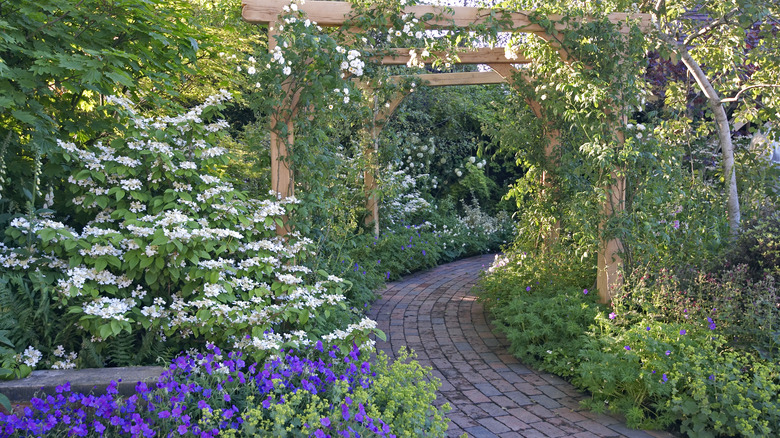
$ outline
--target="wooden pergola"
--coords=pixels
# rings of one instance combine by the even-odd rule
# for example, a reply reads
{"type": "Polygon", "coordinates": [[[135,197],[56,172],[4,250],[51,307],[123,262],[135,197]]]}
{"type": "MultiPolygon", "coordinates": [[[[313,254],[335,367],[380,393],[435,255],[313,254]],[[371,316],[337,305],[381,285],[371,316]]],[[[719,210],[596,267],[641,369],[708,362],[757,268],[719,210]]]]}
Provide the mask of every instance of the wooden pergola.
{"type": "MultiPolygon", "coordinates": [[[[527,76],[517,69],[517,65],[532,62],[526,58],[507,59],[503,48],[463,49],[457,52],[456,64],[486,64],[494,71],[488,72],[448,73],[415,75],[416,79],[429,86],[444,86],[507,83],[512,86],[517,80],[528,81],[527,76]]],[[[492,19],[492,10],[473,7],[443,7],[427,5],[405,7],[403,12],[418,17],[433,17],[423,23],[426,28],[469,28],[486,23],[492,19]]],[[[605,303],[611,301],[611,291],[622,283],[620,272],[622,246],[618,238],[602,242],[598,256],[597,286],[601,301],[605,303]]],[[[292,174],[286,159],[288,154],[287,146],[294,143],[293,120],[289,117],[285,122],[287,126],[287,139],[281,138],[272,128],[271,133],[271,173],[273,190],[285,197],[292,195],[292,174]]],[[[307,1],[298,5],[298,9],[305,13],[309,19],[324,27],[341,27],[354,15],[351,3],[335,1],[307,1]]],[[[273,29],[284,7],[290,5],[289,0],[243,0],[243,19],[251,23],[269,25],[269,49],[273,50],[276,42],[273,29]]],[[[529,19],[531,12],[507,12],[502,17],[508,24],[501,30],[508,32],[533,33],[548,41],[551,37],[546,30],[529,19]]],[[[625,175],[613,174],[614,183],[607,187],[608,197],[603,213],[607,216],[624,209],[625,195],[625,175]]],[[[373,221],[375,232],[378,232],[379,222],[375,178],[372,170],[367,170],[364,175],[366,190],[366,207],[373,213],[366,221],[373,221]]],[[[407,94],[401,94],[376,113],[371,134],[375,143],[385,122],[407,94]]],[[[411,57],[409,48],[396,48],[379,60],[383,65],[406,65],[411,57]]],[[[646,14],[613,13],[608,16],[613,23],[626,22],[630,19],[639,21],[639,26],[643,29],[650,28],[650,16],[646,14]]],[[[553,152],[559,143],[560,132],[548,128],[546,155],[554,162],[553,152]]],[[[542,118],[543,112],[540,103],[525,98],[536,117],[542,118]]],[[[296,106],[297,96],[289,95],[288,100],[292,107],[296,106]]],[[[550,186],[551,182],[545,171],[542,176],[543,184],[550,186]]],[[[557,230],[553,229],[548,239],[557,239],[557,230]]],[[[561,50],[560,55],[564,61],[568,60],[568,54],[561,50]]],[[[564,31],[565,25],[556,24],[555,29],[564,31]]],[[[550,20],[557,23],[561,17],[549,16],[550,20]]],[[[272,126],[280,121],[272,115],[272,126]]]]}

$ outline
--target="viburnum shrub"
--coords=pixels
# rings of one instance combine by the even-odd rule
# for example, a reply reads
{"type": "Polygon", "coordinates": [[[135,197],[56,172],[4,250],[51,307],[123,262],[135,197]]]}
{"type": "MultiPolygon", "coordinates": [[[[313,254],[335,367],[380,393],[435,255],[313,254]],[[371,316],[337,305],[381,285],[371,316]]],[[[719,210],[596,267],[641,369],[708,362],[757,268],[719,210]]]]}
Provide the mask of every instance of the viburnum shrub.
{"type": "Polygon", "coordinates": [[[232,96],[226,90],[176,117],[144,118],[123,98],[112,98],[108,109],[126,122],[124,131],[100,143],[80,145],[60,140],[64,162],[72,169],[67,182],[76,215],[91,218],[79,230],[41,215],[16,217],[6,232],[12,243],[0,249],[0,263],[7,269],[22,271],[41,269],[60,272],[56,301],[80,316],[79,323],[87,335],[98,341],[139,330],[156,332],[169,341],[193,339],[240,347],[259,357],[286,346],[307,345],[311,335],[343,345],[362,344],[376,324],[368,319],[346,327],[350,318],[334,321],[333,313],[343,309],[342,280],[323,271],[315,273],[299,264],[305,259],[310,241],[293,233],[282,239],[274,232],[283,215],[288,214],[297,202],[294,198],[261,200],[249,199],[222,176],[220,170],[227,162],[227,150],[220,146],[221,132],[227,125],[223,120],[208,122],[232,96]]]}
{"type": "Polygon", "coordinates": [[[56,395],[32,399],[32,405],[19,414],[0,415],[0,432],[5,436],[117,436],[140,437],[165,436],[225,437],[254,436],[348,437],[367,436],[385,437],[444,436],[448,426],[442,410],[431,406],[439,382],[434,378],[429,381],[429,371],[409,359],[409,353],[402,351],[399,359],[389,366],[386,355],[380,353],[377,363],[369,363],[365,354],[356,346],[344,351],[335,345],[329,348],[318,342],[309,349],[285,352],[262,365],[246,361],[242,352],[224,353],[211,343],[206,354],[193,353],[177,357],[154,385],[138,383],[132,396],[123,399],[117,395],[116,382],[112,382],[105,395],[88,395],[71,392],[69,383],[58,387],[56,395]]]}

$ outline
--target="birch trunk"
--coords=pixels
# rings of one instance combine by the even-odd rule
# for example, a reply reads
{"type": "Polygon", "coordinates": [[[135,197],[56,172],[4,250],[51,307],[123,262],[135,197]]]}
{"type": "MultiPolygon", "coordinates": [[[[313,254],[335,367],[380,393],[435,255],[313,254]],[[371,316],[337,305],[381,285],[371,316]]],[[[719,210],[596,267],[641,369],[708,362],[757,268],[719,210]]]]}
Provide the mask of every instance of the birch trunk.
{"type": "Polygon", "coordinates": [[[732,140],[728,118],[720,98],[698,63],[694,60],[685,48],[680,48],[680,52],[683,62],[691,73],[699,86],[704,92],[716,122],[718,135],[721,147],[723,172],[728,194],[727,207],[730,232],[733,239],[739,233],[741,213],[736,180],[736,173],[734,169],[734,157],[732,140]]]}
{"type": "Polygon", "coordinates": [[[741,213],[734,164],[734,153],[729,121],[721,99],[699,64],[690,54],[685,47],[668,35],[660,32],[661,39],[668,43],[681,57],[682,61],[694,78],[696,82],[707,98],[708,103],[715,119],[717,131],[722,153],[722,159],[723,173],[727,191],[727,210],[731,237],[734,238],[739,234],[741,213]]]}

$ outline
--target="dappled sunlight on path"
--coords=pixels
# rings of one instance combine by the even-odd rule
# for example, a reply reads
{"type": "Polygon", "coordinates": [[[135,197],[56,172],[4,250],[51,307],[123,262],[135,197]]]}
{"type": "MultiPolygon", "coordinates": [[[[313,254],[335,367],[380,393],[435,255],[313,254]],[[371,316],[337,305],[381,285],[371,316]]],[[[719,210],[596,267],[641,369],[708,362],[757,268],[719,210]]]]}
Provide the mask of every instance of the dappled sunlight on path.
{"type": "Polygon", "coordinates": [[[403,345],[415,350],[422,365],[433,367],[433,374],[443,382],[439,392],[439,403],[449,402],[453,409],[447,415],[451,420],[449,435],[454,438],[465,432],[474,437],[628,437],[643,438],[672,436],[666,433],[631,430],[620,419],[590,412],[579,407],[579,401],[588,397],[560,378],[527,368],[509,353],[507,338],[494,332],[481,305],[470,291],[476,282],[480,271],[486,269],[493,260],[492,254],[457,261],[388,284],[369,314],[388,335],[387,342],[378,341],[377,346],[392,357],[403,345]]]}

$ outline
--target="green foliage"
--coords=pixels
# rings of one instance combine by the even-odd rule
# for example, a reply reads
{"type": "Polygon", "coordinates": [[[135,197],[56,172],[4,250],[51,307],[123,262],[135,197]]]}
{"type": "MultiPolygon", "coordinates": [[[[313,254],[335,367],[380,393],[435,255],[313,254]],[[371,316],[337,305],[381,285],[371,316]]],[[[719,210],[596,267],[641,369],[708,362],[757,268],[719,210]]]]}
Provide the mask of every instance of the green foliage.
{"type": "Polygon", "coordinates": [[[780,211],[765,210],[761,216],[753,221],[747,223],[744,231],[735,244],[730,250],[726,259],[732,264],[743,264],[747,265],[749,273],[753,280],[760,281],[763,274],[770,274],[776,279],[780,278],[780,211]]]}
{"type": "Polygon", "coordinates": [[[583,289],[571,288],[552,293],[551,288],[533,285],[528,293],[519,292],[514,298],[495,307],[495,313],[497,321],[502,330],[506,332],[511,343],[510,351],[526,363],[533,364],[540,369],[566,377],[570,377],[578,373],[578,363],[577,352],[584,342],[586,337],[583,328],[592,322],[599,310],[595,303],[595,294],[584,294],[583,289]]]}
{"type": "Polygon", "coordinates": [[[593,396],[584,404],[597,411],[609,410],[623,414],[631,427],[677,429],[691,437],[722,436],[770,436],[777,434],[780,375],[776,366],[779,314],[776,282],[771,275],[754,281],[746,265],[724,265],[711,272],[698,270],[690,265],[680,265],[672,269],[659,269],[654,264],[627,280],[628,286],[614,298],[610,309],[594,303],[595,292],[582,289],[583,279],[593,278],[580,269],[590,264],[578,262],[571,252],[547,253],[522,252],[519,243],[505,255],[498,258],[480,284],[478,295],[484,300],[511,342],[511,351],[528,364],[564,376],[593,396]]]}
{"type": "Polygon", "coordinates": [[[63,276],[55,271],[38,271],[24,275],[13,272],[8,272],[0,278],[0,330],[9,330],[10,341],[15,345],[22,347],[31,346],[47,354],[51,353],[57,345],[63,345],[69,350],[74,350],[78,341],[73,335],[73,327],[76,318],[68,315],[58,307],[58,294],[55,288],[56,281],[63,276]]]}
{"type": "Polygon", "coordinates": [[[243,436],[254,436],[267,434],[293,436],[311,436],[311,430],[319,428],[321,418],[329,418],[329,424],[336,425],[355,416],[358,412],[355,406],[366,407],[362,414],[385,422],[396,436],[409,438],[423,436],[446,437],[448,419],[444,415],[449,408],[446,404],[440,408],[432,407],[440,382],[430,375],[430,371],[414,360],[414,354],[402,349],[394,362],[390,364],[386,354],[380,351],[372,368],[374,375],[370,386],[350,388],[346,381],[337,381],[329,392],[314,394],[301,389],[289,395],[283,387],[269,397],[272,401],[268,410],[251,404],[252,398],[244,416],[243,436]],[[348,410],[340,407],[351,406],[348,410]]]}
{"type": "MultiPolygon", "coordinates": [[[[283,202],[246,200],[247,196],[221,177],[227,150],[220,146],[220,130],[226,122],[204,123],[231,96],[225,91],[181,116],[153,119],[141,118],[124,98],[114,98],[122,107],[116,114],[126,123],[122,134],[94,146],[60,142],[63,157],[72,174],[66,187],[72,192],[73,211],[88,220],[80,231],[42,216],[16,217],[6,231],[9,247],[3,247],[2,264],[28,275],[33,286],[6,294],[17,300],[38,292],[68,311],[62,322],[77,316],[81,334],[99,340],[93,344],[82,342],[82,349],[90,351],[88,364],[100,358],[113,365],[135,363],[167,355],[149,334],[167,337],[168,347],[182,348],[208,341],[253,347],[258,357],[308,336],[331,336],[334,343],[362,343],[371,327],[363,323],[332,335],[352,321],[353,316],[342,312],[341,279],[295,264],[303,260],[309,241],[292,235],[285,241],[276,236],[275,228],[296,201],[293,197],[283,202]],[[47,284],[35,285],[34,278],[42,277],[33,267],[59,273],[46,278],[47,284]],[[58,277],[57,291],[50,287],[58,277]]],[[[42,303],[30,310],[51,308],[44,299],[35,298],[42,303]]]]}
{"type": "Polygon", "coordinates": [[[448,196],[456,205],[475,196],[487,211],[495,214],[495,207],[501,196],[497,187],[518,175],[511,160],[513,166],[503,167],[503,157],[496,159],[484,146],[489,137],[482,130],[492,121],[499,101],[505,99],[503,86],[424,87],[419,85],[405,99],[382,133],[380,161],[422,181],[418,186],[438,200],[448,196]]]}
{"type": "Polygon", "coordinates": [[[629,296],[617,301],[612,309],[605,310],[594,303],[591,292],[586,293],[580,288],[528,283],[527,273],[538,269],[541,277],[550,272],[542,259],[526,258],[522,263],[530,266],[524,269],[515,267],[512,262],[501,259],[482,282],[480,295],[488,298],[499,325],[511,342],[511,351],[529,364],[568,378],[577,386],[592,394],[586,405],[597,412],[607,409],[624,414],[631,428],[677,428],[690,437],[721,436],[771,436],[777,433],[780,380],[775,358],[768,357],[764,360],[749,351],[733,348],[735,326],[747,327],[760,317],[751,316],[751,310],[733,307],[750,302],[734,293],[740,286],[719,284],[722,309],[713,314],[707,294],[696,295],[674,305],[667,286],[675,284],[669,277],[645,290],[652,303],[629,296]],[[727,303],[733,296],[735,302],[729,307],[727,303]],[[699,305],[710,310],[701,312],[699,305]]]}
{"type": "MultiPolygon", "coordinates": [[[[2,207],[4,211],[20,210],[36,196],[42,197],[41,184],[31,184],[33,174],[38,177],[41,173],[33,168],[40,160],[35,156],[56,151],[55,138],[77,139],[84,142],[92,142],[115,126],[114,121],[96,109],[105,95],[127,93],[139,99],[142,94],[151,106],[161,105],[158,94],[172,91],[183,76],[193,72],[199,45],[207,43],[207,37],[189,25],[189,11],[185,3],[162,0],[142,2],[120,0],[109,3],[96,0],[74,2],[62,0],[22,1],[0,5],[0,138],[4,142],[6,182],[3,187],[3,198],[10,203],[2,207]]],[[[63,173],[61,168],[46,164],[43,170],[43,186],[58,186],[63,173]]]]}

